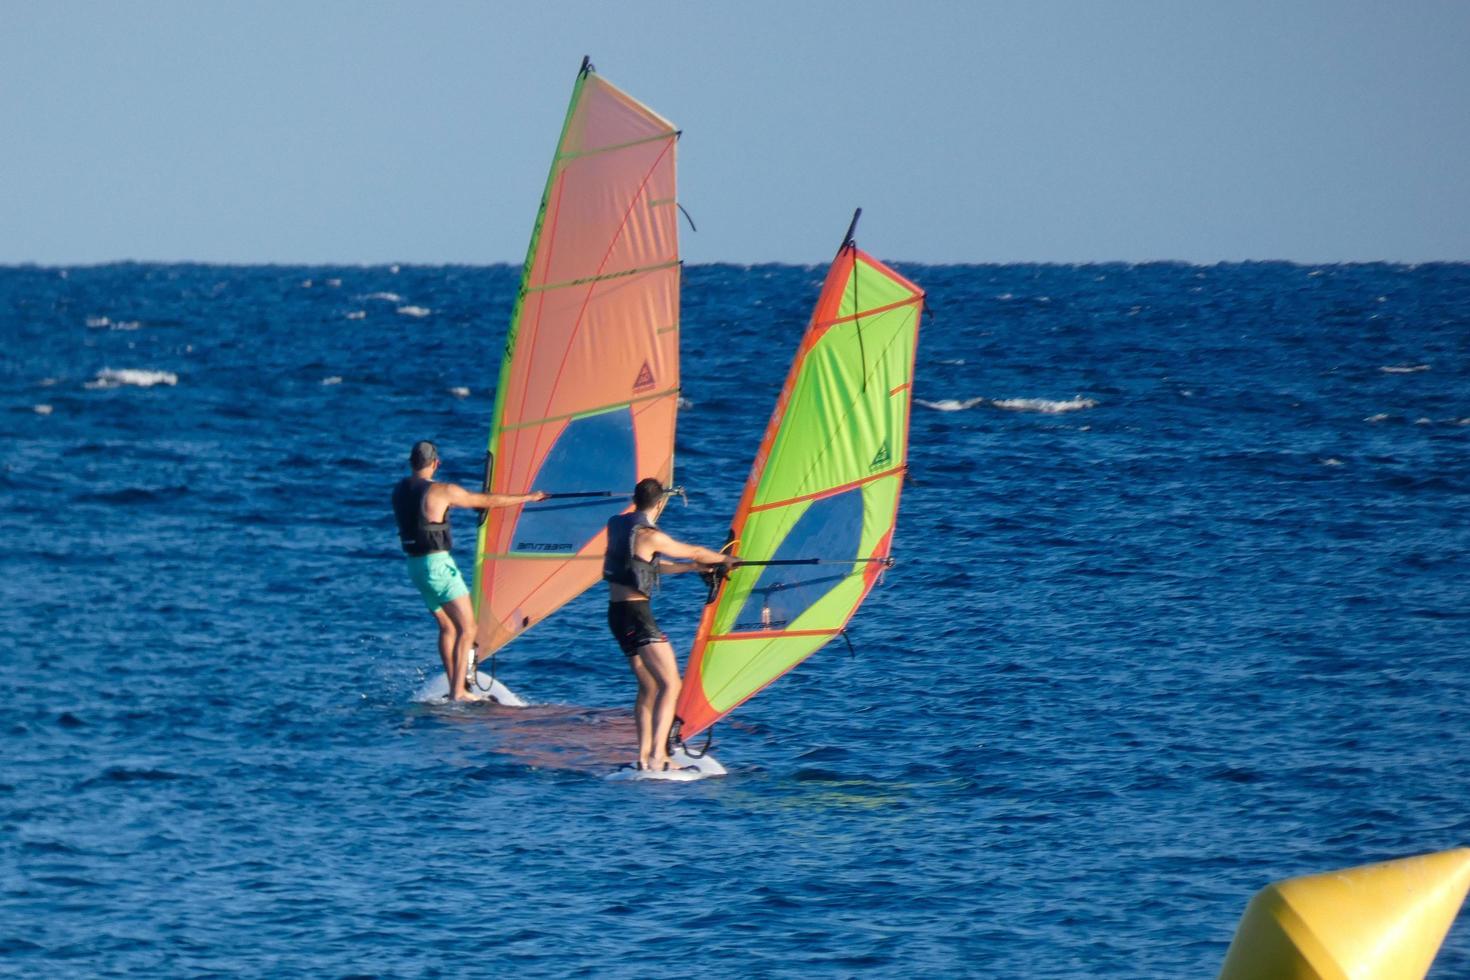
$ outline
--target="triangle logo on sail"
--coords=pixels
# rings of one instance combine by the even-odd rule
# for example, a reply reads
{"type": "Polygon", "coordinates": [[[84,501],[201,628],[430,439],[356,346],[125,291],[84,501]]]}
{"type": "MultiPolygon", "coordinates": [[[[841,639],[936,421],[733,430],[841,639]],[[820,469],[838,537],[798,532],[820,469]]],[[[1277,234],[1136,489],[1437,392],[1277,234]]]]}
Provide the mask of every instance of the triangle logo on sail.
{"type": "Polygon", "coordinates": [[[656,382],[648,361],[645,360],[633,386],[633,392],[639,392],[651,389],[655,386],[656,382]]]}
{"type": "Polygon", "coordinates": [[[877,470],[883,467],[891,466],[892,461],[892,457],[888,440],[886,438],[870,464],[870,470],[877,470]]]}

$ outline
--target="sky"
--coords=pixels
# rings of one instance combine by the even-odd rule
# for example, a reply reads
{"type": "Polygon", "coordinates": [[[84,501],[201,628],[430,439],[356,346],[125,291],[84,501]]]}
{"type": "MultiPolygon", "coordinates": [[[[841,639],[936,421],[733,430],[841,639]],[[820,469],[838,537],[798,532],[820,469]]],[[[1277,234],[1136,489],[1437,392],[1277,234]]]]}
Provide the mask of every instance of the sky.
{"type": "Polygon", "coordinates": [[[126,260],[244,263],[520,263],[580,58],[589,53],[601,74],[682,127],[679,195],[700,230],[682,236],[685,261],[823,263],[832,256],[854,207],[864,207],[859,243],[884,259],[940,263],[1286,259],[1300,262],[1470,260],[1470,2],[1090,0],[814,0],[453,2],[449,0],[115,0],[0,0],[0,263],[74,264],[126,260]]]}

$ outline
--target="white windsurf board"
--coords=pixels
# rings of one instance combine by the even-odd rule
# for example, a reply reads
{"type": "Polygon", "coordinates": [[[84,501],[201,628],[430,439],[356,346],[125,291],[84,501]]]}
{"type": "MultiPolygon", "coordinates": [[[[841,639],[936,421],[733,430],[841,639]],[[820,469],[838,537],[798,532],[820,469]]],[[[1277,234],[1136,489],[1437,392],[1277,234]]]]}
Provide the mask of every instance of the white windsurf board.
{"type": "MultiPolygon", "coordinates": [[[[500,682],[484,672],[478,672],[475,683],[469,687],[473,693],[504,706],[515,707],[527,707],[528,703],[500,682]]],[[[414,696],[414,701],[422,703],[442,703],[447,701],[449,692],[448,680],[441,670],[430,677],[414,696]]]]}

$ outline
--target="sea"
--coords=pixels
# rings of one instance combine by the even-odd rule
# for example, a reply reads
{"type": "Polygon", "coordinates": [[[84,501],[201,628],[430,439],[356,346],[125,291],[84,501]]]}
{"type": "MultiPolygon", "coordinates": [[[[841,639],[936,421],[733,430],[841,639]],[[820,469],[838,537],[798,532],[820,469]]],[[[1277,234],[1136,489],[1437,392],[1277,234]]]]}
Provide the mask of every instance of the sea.
{"type": "MultiPolygon", "coordinates": [[[[533,706],[417,704],[413,694],[437,669],[434,624],[404,573],[388,502],[414,440],[436,440],[446,461],[439,477],[478,486],[516,266],[241,267],[159,263],[0,269],[0,973],[26,977],[903,976],[1196,978],[1215,975],[1250,896],[1273,880],[1470,845],[1470,264],[1294,264],[896,265],[929,293],[920,335],[908,476],[890,568],[849,631],[716,727],[713,749],[730,775],[691,783],[606,781],[633,753],[632,676],[609,635],[596,589],[506,648],[496,675],[533,706]]],[[[688,491],[661,522],[677,538],[719,545],[825,272],[823,266],[697,265],[684,270],[677,479],[688,491]]],[[[682,658],[706,596],[691,575],[667,583],[656,609],[682,658]]],[[[1470,977],[1470,915],[1460,915],[1431,975],[1470,977]]],[[[454,546],[462,569],[473,566],[473,521],[460,514],[454,546]]]]}

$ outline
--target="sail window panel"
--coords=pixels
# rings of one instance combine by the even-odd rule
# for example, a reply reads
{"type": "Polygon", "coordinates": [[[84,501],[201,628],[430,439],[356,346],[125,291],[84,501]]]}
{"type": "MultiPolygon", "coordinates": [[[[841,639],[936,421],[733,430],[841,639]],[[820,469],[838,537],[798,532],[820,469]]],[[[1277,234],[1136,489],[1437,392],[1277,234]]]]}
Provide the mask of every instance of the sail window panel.
{"type": "MultiPolygon", "coordinates": [[[[572,421],[562,430],[533,481],[533,486],[556,493],[589,492],[629,489],[636,483],[634,433],[631,410],[626,408],[572,421]]],[[[511,538],[511,553],[547,554],[551,553],[574,554],[604,529],[608,518],[626,509],[627,499],[620,493],[614,497],[531,502],[523,506],[511,538]]]]}
{"type": "MultiPolygon", "coordinates": [[[[753,584],[730,629],[734,632],[784,629],[853,572],[852,566],[824,564],[797,566],[765,566],[753,584]]],[[[861,490],[855,489],[811,502],[772,556],[776,561],[819,557],[826,559],[857,558],[863,521],[863,502],[861,490]]]]}

